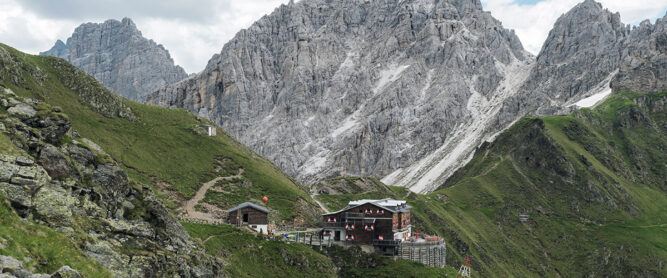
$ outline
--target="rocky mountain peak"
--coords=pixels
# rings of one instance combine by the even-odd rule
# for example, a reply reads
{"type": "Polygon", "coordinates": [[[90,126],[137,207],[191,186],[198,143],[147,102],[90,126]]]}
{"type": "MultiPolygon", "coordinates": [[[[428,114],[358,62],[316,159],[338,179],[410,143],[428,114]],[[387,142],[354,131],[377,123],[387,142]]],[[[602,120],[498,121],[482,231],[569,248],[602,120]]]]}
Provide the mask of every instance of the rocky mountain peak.
{"type": "Polygon", "coordinates": [[[120,21],[111,19],[101,23],[85,23],[76,28],[66,44],[59,40],[51,50],[39,54],[61,57],[92,75],[108,88],[118,94],[133,100],[143,101],[146,95],[159,87],[178,82],[188,76],[181,67],[175,65],[169,53],[163,46],[143,37],[134,22],[129,18],[124,18],[120,21]]]}
{"type": "Polygon", "coordinates": [[[637,92],[658,92],[667,90],[667,14],[662,18],[656,20],[655,24],[651,24],[648,20],[643,21],[640,25],[633,28],[627,40],[627,46],[623,51],[623,59],[620,67],[619,72],[611,83],[611,87],[615,90],[621,90],[625,89],[637,92]]]}
{"type": "Polygon", "coordinates": [[[543,64],[551,62],[558,62],[568,58],[573,52],[589,50],[602,49],[614,44],[621,40],[629,33],[629,29],[621,22],[619,13],[613,13],[603,8],[601,4],[592,0],[586,0],[564,14],[557,20],[549,34],[537,58],[538,64],[543,64]]]}

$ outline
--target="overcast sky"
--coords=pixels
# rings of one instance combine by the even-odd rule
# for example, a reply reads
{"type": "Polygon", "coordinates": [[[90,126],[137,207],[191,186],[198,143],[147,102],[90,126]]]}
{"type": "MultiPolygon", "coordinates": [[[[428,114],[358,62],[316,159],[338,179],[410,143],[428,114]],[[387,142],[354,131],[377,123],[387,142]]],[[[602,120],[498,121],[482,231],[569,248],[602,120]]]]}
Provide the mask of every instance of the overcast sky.
{"type": "MultiPolygon", "coordinates": [[[[176,63],[184,67],[188,73],[197,72],[203,69],[211,56],[221,50],[223,44],[233,37],[240,29],[247,27],[262,16],[271,12],[282,3],[286,3],[290,0],[198,0],[194,1],[180,0],[111,0],[101,1],[79,0],[0,0],[0,41],[25,52],[36,54],[49,49],[57,39],[66,40],[77,26],[85,22],[101,22],[109,18],[119,19],[131,17],[144,36],[164,45],[170,52],[176,63]]],[[[539,51],[543,42],[556,19],[582,0],[482,0],[485,10],[491,11],[492,15],[500,20],[506,28],[515,29],[525,48],[536,55],[539,51]]],[[[667,0],[600,0],[604,7],[614,12],[620,12],[622,21],[627,24],[636,24],[645,18],[653,20],[664,15],[667,10],[667,0]]]]}

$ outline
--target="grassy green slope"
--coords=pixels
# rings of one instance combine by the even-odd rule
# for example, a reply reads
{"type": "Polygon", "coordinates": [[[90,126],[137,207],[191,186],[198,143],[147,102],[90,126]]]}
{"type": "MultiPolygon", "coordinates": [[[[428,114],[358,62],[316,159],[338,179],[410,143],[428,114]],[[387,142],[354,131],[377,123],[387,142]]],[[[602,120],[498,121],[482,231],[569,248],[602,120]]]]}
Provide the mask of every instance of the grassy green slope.
{"type": "MultiPolygon", "coordinates": [[[[302,187],[292,180],[267,160],[231,138],[219,129],[218,136],[212,137],[195,134],[194,129],[210,123],[181,109],[167,109],[140,104],[114,96],[91,77],[62,60],[58,58],[28,55],[4,45],[0,45],[11,55],[11,59],[19,61],[26,66],[17,72],[10,65],[0,72],[0,85],[10,88],[19,95],[40,99],[52,105],[60,107],[71,119],[73,126],[81,136],[96,142],[116,160],[121,162],[132,178],[147,184],[167,184],[168,193],[163,196],[172,209],[177,206],[176,202],[192,196],[203,182],[209,181],[217,175],[224,175],[237,172],[239,167],[245,170],[242,178],[252,183],[252,190],[239,189],[236,199],[253,200],[257,202],[265,195],[269,196],[271,208],[279,212],[279,220],[292,220],[305,217],[307,223],[315,220],[306,211],[313,211],[316,206],[302,187]],[[128,107],[134,116],[134,121],[119,117],[106,117],[121,114],[116,107],[128,107]],[[221,173],[216,173],[216,165],[222,165],[221,173]],[[90,99],[96,100],[92,105],[90,99]]],[[[224,209],[233,205],[237,200],[223,200],[215,203],[224,209]]]]}
{"type": "Polygon", "coordinates": [[[502,276],[541,276],[576,275],[660,277],[666,275],[667,247],[667,198],[665,194],[667,147],[665,112],[666,93],[646,94],[618,93],[594,110],[584,109],[571,115],[523,119],[503,134],[494,142],[481,147],[471,162],[447,182],[443,188],[427,196],[421,196],[415,204],[422,213],[423,225],[446,234],[457,247],[452,251],[465,252],[470,248],[477,257],[477,268],[487,273],[502,276]],[[530,214],[530,221],[521,224],[516,216],[520,213],[530,214]],[[443,203],[435,199],[449,200],[443,203]]]}
{"type": "Polygon", "coordinates": [[[219,256],[226,254],[230,264],[225,270],[228,275],[232,277],[389,277],[455,277],[455,271],[452,267],[442,268],[435,268],[409,261],[402,260],[394,261],[389,258],[373,254],[365,254],[358,248],[352,248],[346,249],[336,246],[322,250],[298,243],[290,243],[274,240],[266,240],[255,236],[228,225],[212,225],[188,223],[182,223],[193,236],[201,241],[209,254],[219,256]]]}
{"type": "Polygon", "coordinates": [[[665,116],[666,92],[647,95],[623,92],[614,95],[594,110],[584,109],[571,115],[522,119],[492,142],[480,146],[471,162],[455,174],[441,189],[426,195],[410,194],[392,186],[391,192],[376,190],[358,194],[318,195],[318,199],[330,209],[340,209],[350,200],[365,198],[382,198],[389,197],[407,199],[412,206],[413,225],[419,230],[444,236],[448,244],[448,265],[458,265],[464,253],[473,253],[473,272],[484,277],[536,277],[583,276],[663,277],[667,275],[667,198],[665,193],[667,178],[667,123],[665,116]],[[530,221],[520,223],[518,216],[521,212],[530,215],[530,221]]]}

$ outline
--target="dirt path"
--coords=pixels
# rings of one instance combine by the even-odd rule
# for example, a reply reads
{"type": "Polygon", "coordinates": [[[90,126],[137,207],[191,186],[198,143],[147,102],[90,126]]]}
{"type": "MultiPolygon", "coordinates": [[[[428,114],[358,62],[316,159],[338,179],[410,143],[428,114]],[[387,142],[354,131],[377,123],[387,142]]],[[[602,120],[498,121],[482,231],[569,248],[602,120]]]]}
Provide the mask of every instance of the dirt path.
{"type": "Polygon", "coordinates": [[[239,173],[237,175],[224,177],[218,177],[208,182],[204,183],[192,198],[186,201],[180,209],[183,213],[182,217],[187,218],[191,218],[203,220],[210,222],[216,223],[222,221],[216,217],[212,214],[203,212],[196,211],[195,207],[205,196],[209,189],[215,185],[218,181],[225,180],[232,180],[237,178],[241,178],[244,171],[244,169],[239,169],[239,173]]]}
{"type": "Polygon", "coordinates": [[[325,213],[329,213],[329,211],[323,204],[319,202],[320,201],[316,199],[316,196],[319,194],[312,194],[311,197],[325,212],[325,213]]]}

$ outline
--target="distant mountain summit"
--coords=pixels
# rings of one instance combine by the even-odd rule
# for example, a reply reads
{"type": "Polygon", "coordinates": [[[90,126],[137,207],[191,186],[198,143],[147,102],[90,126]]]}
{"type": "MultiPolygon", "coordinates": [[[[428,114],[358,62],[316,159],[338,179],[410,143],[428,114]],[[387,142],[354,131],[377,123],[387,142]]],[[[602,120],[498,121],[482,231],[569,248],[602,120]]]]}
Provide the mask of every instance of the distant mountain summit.
{"type": "Polygon", "coordinates": [[[71,37],[64,43],[59,39],[50,50],[40,53],[40,55],[56,56],[64,59],[92,75],[104,85],[115,93],[130,99],[143,102],[147,94],[163,86],[175,83],[188,77],[186,73],[181,67],[175,65],[169,53],[163,46],[143,37],[132,20],[125,17],[122,21],[114,20],[108,20],[103,23],[85,23],[76,28],[71,37]]]}

